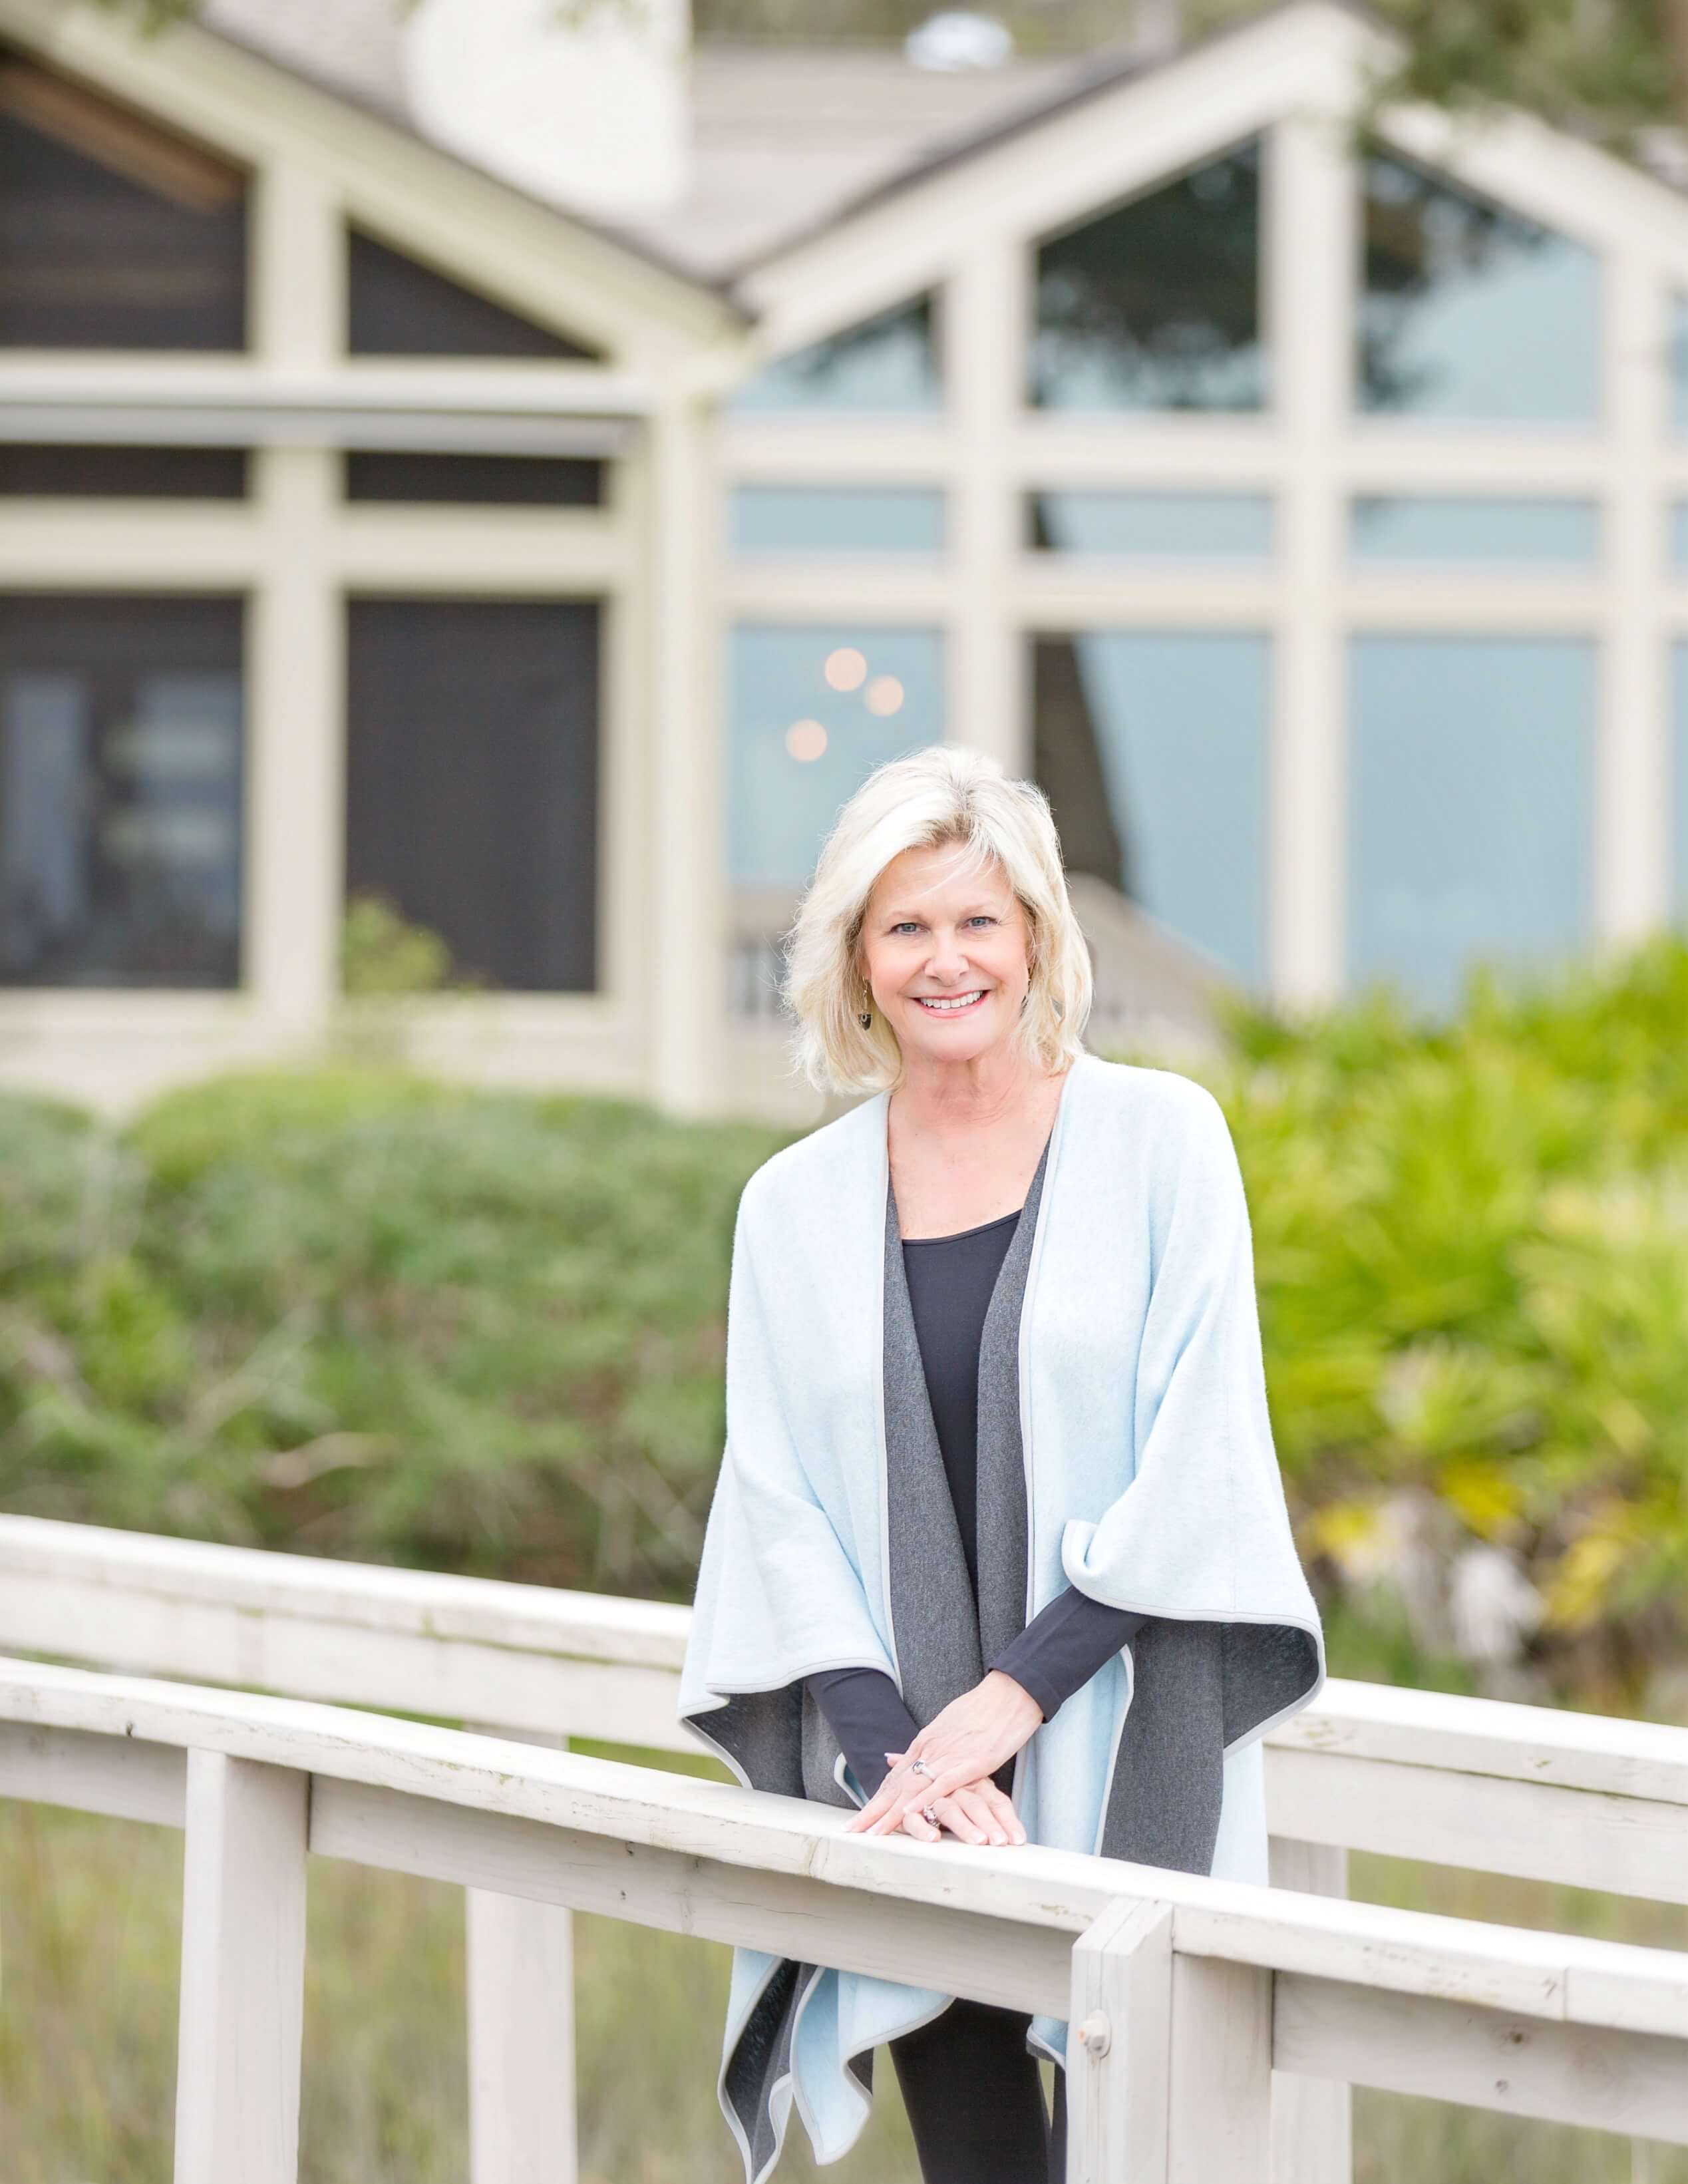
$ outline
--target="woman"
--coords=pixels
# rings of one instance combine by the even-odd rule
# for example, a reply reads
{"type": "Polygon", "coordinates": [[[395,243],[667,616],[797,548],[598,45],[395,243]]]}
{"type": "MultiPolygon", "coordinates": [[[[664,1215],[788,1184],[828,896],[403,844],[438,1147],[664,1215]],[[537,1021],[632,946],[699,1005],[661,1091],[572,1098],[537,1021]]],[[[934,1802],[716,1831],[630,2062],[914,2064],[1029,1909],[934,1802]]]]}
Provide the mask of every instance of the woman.
{"type": "MultiPolygon", "coordinates": [[[[1228,1129],[1212,1095],[1178,1074],[1106,1062],[1081,1049],[1092,985],[1046,800],[978,753],[937,747],[879,767],[841,811],[792,932],[787,980],[800,1063],[813,1083],[872,1095],[763,1164],[740,1197],[729,1286],[726,1445],[701,1559],[678,1715],[749,1786],[855,1808],[847,1830],[1007,1847],[1025,1841],[1262,1883],[1267,1877],[1260,1737],[1313,1697],[1324,1675],[1322,1630],[1291,1537],[1267,1417],[1246,1206],[1228,1129]]],[[[871,2108],[872,2048],[889,2042],[928,2184],[1040,2184],[1064,2175],[1064,2022],[738,1948],[717,2094],[755,2184],[776,2166],[794,2097],[822,2164],[849,2150],[871,2108]],[[1038,2058],[1056,2064],[1056,2116],[1045,2121],[1038,2058]]]]}

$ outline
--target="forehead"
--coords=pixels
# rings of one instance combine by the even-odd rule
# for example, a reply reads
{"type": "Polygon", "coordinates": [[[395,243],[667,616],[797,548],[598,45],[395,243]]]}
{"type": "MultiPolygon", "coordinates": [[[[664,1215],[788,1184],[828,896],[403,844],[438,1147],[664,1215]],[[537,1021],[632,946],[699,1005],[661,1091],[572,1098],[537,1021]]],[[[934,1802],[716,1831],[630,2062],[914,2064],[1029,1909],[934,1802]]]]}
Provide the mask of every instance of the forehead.
{"type": "Polygon", "coordinates": [[[901,905],[954,896],[999,905],[1012,895],[1005,872],[994,856],[979,861],[966,843],[948,843],[919,847],[902,852],[880,872],[870,900],[876,912],[901,905]]]}

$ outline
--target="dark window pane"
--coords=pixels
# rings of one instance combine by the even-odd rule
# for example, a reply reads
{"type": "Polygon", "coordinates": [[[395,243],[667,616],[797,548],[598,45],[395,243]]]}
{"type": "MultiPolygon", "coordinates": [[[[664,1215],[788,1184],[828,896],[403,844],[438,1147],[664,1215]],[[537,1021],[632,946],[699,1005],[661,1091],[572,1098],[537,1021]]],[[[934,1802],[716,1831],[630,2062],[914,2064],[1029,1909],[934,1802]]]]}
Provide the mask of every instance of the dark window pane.
{"type": "Polygon", "coordinates": [[[349,606],[346,884],[349,894],[376,893],[446,941],[456,972],[505,989],[586,992],[595,989],[599,743],[599,610],[595,603],[361,599],[349,606]]]}
{"type": "Polygon", "coordinates": [[[593,353],[482,296],[357,230],[348,233],[348,349],[355,354],[471,356],[561,359],[588,359],[593,353]]]}
{"type": "Polygon", "coordinates": [[[1053,409],[1227,411],[1259,410],[1267,397],[1259,308],[1260,150],[1251,143],[1043,245],[1037,254],[1037,329],[1032,356],[1032,400],[1053,409]]]}
{"type": "Polygon", "coordinates": [[[345,497],[351,501],[492,504],[601,505],[603,499],[603,463],[592,459],[356,450],[345,454],[345,497]]]}
{"type": "Polygon", "coordinates": [[[242,605],[232,599],[14,596],[0,600],[0,982],[13,986],[220,988],[239,981],[242,743],[242,605]]]}
{"type": "Polygon", "coordinates": [[[245,343],[246,191],[240,171],[87,92],[12,55],[0,54],[0,347],[236,350],[245,343]]]}
{"type": "Polygon", "coordinates": [[[1106,879],[1176,936],[1235,978],[1256,989],[1266,982],[1266,882],[1270,646],[1262,634],[1214,631],[1102,632],[1036,638],[1033,651],[1034,772],[1051,802],[1067,869],[1106,879]]]}
{"type": "Polygon", "coordinates": [[[1404,161],[1377,155],[1364,165],[1364,266],[1359,326],[1358,400],[1362,410],[1472,421],[1591,421],[1596,415],[1600,316],[1597,265],[1592,252],[1568,238],[1446,183],[1404,161]]]}
{"type": "Polygon", "coordinates": [[[728,406],[736,411],[924,412],[941,408],[943,394],[932,298],[923,297],[772,362],[733,395],[728,406]]]}
{"type": "Polygon", "coordinates": [[[1467,971],[1480,958],[1508,968],[1572,951],[1588,936],[1591,913],[1596,660],[1593,644],[1578,638],[1366,634],[1351,640],[1351,682],[1348,971],[1355,983],[1388,979],[1428,1011],[1451,1008],[1467,971]]]}
{"type": "Polygon", "coordinates": [[[248,490],[247,451],[236,448],[0,443],[0,496],[113,498],[242,499],[248,490]]]}

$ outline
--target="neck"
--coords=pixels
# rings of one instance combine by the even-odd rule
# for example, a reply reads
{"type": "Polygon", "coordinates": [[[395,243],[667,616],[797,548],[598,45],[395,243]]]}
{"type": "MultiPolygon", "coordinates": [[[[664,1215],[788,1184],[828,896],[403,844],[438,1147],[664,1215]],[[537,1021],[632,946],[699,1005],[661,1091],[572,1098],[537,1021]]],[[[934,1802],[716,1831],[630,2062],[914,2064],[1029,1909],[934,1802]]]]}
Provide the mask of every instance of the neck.
{"type": "Polygon", "coordinates": [[[1011,1126],[1038,1111],[1047,1099],[1056,1097],[1063,1073],[1046,1073],[1036,1063],[998,1047],[965,1061],[939,1061],[913,1055],[905,1056],[903,1079],[889,1097],[899,1131],[912,1137],[960,1137],[988,1133],[1000,1126],[1011,1126]]]}

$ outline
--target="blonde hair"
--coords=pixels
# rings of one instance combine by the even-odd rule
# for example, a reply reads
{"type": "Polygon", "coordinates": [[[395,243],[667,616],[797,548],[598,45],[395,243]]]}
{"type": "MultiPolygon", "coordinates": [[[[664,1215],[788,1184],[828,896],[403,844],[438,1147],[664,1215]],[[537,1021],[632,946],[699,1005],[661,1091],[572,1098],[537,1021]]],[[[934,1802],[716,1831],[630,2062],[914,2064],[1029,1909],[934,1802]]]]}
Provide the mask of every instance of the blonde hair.
{"type": "Polygon", "coordinates": [[[860,940],[870,896],[884,867],[905,850],[954,843],[965,848],[963,872],[999,865],[1028,920],[1030,980],[1026,1001],[1011,1036],[1027,1058],[1053,1074],[1078,1056],[1093,998],[1089,951],[1071,906],[1058,837],[1047,798],[1033,782],[1008,779],[997,760],[965,747],[935,745],[878,766],[844,805],[822,846],[815,873],[785,940],[784,997],[796,1019],[793,1065],[817,1089],[844,1093],[894,1089],[904,1073],[900,1045],[877,1008],[866,1030],[860,1022],[860,940]]]}

